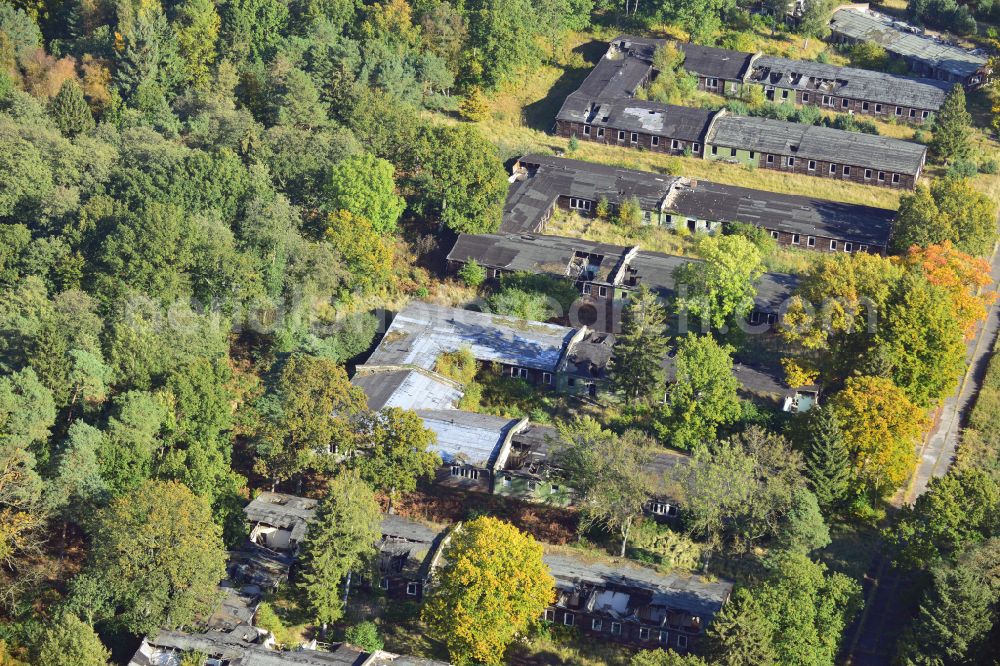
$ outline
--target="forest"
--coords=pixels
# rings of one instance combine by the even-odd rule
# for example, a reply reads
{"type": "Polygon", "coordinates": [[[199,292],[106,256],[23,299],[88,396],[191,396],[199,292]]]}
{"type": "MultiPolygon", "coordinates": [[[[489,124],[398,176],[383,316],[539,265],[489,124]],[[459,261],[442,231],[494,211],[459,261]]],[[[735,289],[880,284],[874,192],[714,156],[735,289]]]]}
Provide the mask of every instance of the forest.
{"type": "MultiPolygon", "coordinates": [[[[784,3],[705,0],[642,3],[566,0],[0,0],[0,665],[125,665],[142,639],[162,629],[192,628],[215,606],[229,551],[248,539],[244,507],[263,490],[319,499],[297,581],[267,599],[255,621],[289,649],[304,636],[467,664],[604,664],[642,666],[824,665],[838,663],[866,600],[865,571],[878,553],[908,580],[897,659],[904,664],[988,664],[1000,651],[1000,445],[997,361],[988,370],[953,466],[912,503],[898,506],[939,409],[965,372],[967,345],[993,310],[989,259],[996,243],[995,140],[983,117],[1000,116],[997,90],[974,93],[952,92],[931,127],[908,135],[929,146],[934,171],[913,193],[872,195],[898,209],[890,254],[788,255],[753,225],[736,225],[724,235],[669,240],[695,261],[676,273],[688,296],[666,304],[642,289],[625,308],[610,370],[611,399],[604,404],[539,395],[458,353],[439,359],[436,371],[464,389],[462,410],[545,423],[556,431],[561,484],[575,489],[575,508],[562,512],[463,505],[438,586],[423,606],[367,618],[341,601],[340,590],[372,560],[380,516],[391,507],[405,513],[436,499],[434,436],[412,410],[371,408],[350,377],[384,335],[392,314],[414,299],[469,305],[528,320],[557,320],[579,293],[558,280],[517,273],[494,281],[475,263],[449,275],[445,259],[458,234],[494,234],[502,224],[511,160],[538,148],[623,167],[642,160],[550,137],[549,89],[568,93],[593,62],[586,47],[624,32],[683,35],[692,42],[753,50],[762,44],[822,42],[833,3],[810,2],[794,27],[778,21],[784,3]],[[554,586],[540,559],[555,533],[562,548],[735,583],[734,592],[691,653],[607,647],[543,619],[554,586]],[[789,385],[822,387],[823,406],[795,416],[744,396],[732,372],[758,343],[731,325],[747,313],[758,278],[773,267],[800,269],[781,333],[766,352],[789,385]],[[667,482],[683,499],[679,526],[648,520],[646,465],[666,449],[691,461],[667,482]],[[680,335],[672,324],[680,311],[700,320],[702,332],[680,335]],[[469,599],[507,595],[523,590],[503,608],[475,606],[469,599]],[[553,78],[534,108],[523,99],[546,76],[553,78]],[[877,330],[861,325],[873,307],[881,318],[877,330]],[[669,355],[676,373],[669,382],[662,363],[669,355]]],[[[994,6],[910,2],[909,17],[974,35],[995,45],[994,6]]],[[[782,111],[751,98],[727,103],[732,112],[882,134],[898,125],[782,111]]],[[[677,59],[648,93],[672,103],[725,104],[699,98],[677,59]]],[[[638,244],[655,238],[627,205],[595,214],[597,223],[638,244]]],[[[890,68],[884,52],[829,48],[815,56],[890,68]]],[[[661,173],[677,173],[693,161],[687,156],[662,163],[661,173]]],[[[765,183],[762,175],[727,167],[735,180],[765,183]]]]}

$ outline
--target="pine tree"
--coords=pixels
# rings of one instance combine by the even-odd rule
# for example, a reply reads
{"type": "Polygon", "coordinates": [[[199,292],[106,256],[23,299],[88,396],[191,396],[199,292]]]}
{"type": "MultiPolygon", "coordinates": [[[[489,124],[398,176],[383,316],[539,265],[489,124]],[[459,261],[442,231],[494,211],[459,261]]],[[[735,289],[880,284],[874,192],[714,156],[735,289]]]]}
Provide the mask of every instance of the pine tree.
{"type": "Polygon", "coordinates": [[[84,97],[82,89],[73,79],[64,82],[55,98],[51,101],[49,110],[57,126],[65,135],[72,136],[94,129],[95,123],[91,111],[84,97]]]}
{"type": "Polygon", "coordinates": [[[381,511],[373,492],[361,479],[357,471],[344,471],[330,482],[327,496],[320,504],[304,545],[299,585],[317,622],[321,624],[324,635],[328,624],[342,617],[342,580],[353,570],[357,570],[370,557],[374,555],[375,544],[380,534],[381,511]]]}
{"type": "Polygon", "coordinates": [[[970,149],[969,142],[969,136],[971,124],[971,116],[966,109],[966,99],[964,90],[958,83],[947,96],[936,116],[932,127],[933,137],[929,145],[930,152],[938,161],[942,162],[967,156],[970,149]]]}
{"type": "Polygon", "coordinates": [[[623,314],[622,334],[617,338],[611,370],[611,379],[616,390],[623,394],[627,402],[631,403],[640,399],[659,400],[663,395],[665,384],[665,374],[661,363],[667,354],[666,321],[665,310],[651,291],[644,284],[623,314]]]}
{"type": "Polygon", "coordinates": [[[839,506],[846,498],[850,483],[849,454],[845,444],[838,420],[833,410],[816,406],[808,413],[801,444],[805,455],[807,478],[820,506],[827,512],[839,506]]]}

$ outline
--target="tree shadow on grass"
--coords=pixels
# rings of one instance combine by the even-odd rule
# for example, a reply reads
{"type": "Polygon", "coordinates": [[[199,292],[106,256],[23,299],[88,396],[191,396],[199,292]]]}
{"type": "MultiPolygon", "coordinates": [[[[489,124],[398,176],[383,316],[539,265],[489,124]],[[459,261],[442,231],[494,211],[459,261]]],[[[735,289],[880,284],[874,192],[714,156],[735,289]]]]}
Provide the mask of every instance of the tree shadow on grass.
{"type": "Polygon", "coordinates": [[[583,67],[567,67],[543,98],[524,107],[522,111],[522,122],[530,128],[544,132],[550,131],[554,124],[556,114],[568,95],[577,89],[607,49],[607,43],[597,40],[593,40],[580,45],[573,49],[573,53],[581,55],[587,64],[583,67]]]}

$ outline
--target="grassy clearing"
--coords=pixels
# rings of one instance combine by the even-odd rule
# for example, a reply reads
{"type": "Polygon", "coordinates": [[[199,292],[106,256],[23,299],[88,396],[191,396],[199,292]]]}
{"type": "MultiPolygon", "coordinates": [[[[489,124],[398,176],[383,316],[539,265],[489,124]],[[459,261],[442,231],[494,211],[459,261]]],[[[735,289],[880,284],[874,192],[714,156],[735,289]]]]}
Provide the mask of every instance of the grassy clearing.
{"type": "Polygon", "coordinates": [[[819,559],[832,570],[842,573],[860,581],[864,576],[880,546],[880,536],[877,528],[870,525],[838,523],[830,524],[831,544],[817,554],[819,559]]]}

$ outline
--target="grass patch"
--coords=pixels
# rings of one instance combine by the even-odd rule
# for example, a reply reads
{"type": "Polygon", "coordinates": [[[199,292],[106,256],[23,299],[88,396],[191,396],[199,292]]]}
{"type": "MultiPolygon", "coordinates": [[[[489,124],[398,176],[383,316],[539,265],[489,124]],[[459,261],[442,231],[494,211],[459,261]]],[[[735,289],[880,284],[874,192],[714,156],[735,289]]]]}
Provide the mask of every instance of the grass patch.
{"type": "Polygon", "coordinates": [[[534,636],[515,643],[508,650],[505,661],[512,666],[626,666],[631,658],[633,651],[623,646],[608,642],[599,642],[583,635],[577,630],[555,626],[543,628],[534,636]]]}
{"type": "Polygon", "coordinates": [[[643,249],[681,256],[695,255],[695,245],[693,237],[679,234],[665,227],[647,225],[629,229],[601,219],[583,217],[576,213],[557,208],[551,219],[547,222],[544,230],[546,234],[591,240],[597,242],[626,246],[641,245],[643,249]]]}

